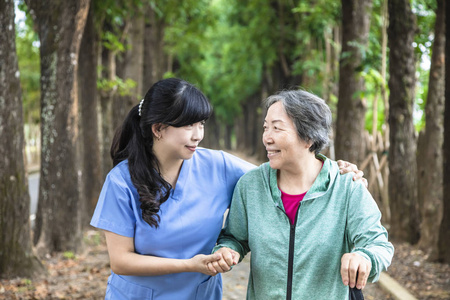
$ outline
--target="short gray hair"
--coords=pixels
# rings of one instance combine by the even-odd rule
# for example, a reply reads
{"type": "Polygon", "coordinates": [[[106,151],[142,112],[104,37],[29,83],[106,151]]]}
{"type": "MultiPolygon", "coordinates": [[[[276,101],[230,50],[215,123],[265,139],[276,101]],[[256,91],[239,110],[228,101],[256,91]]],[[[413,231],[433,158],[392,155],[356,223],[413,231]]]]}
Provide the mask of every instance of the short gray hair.
{"type": "Polygon", "coordinates": [[[312,142],[312,146],[308,149],[316,154],[318,154],[329,142],[329,134],[331,130],[332,116],[330,109],[323,99],[322,99],[317,96],[302,90],[286,90],[270,96],[266,99],[265,104],[267,109],[276,102],[281,102],[287,114],[293,122],[296,128],[298,134],[301,139],[306,142],[312,142]]]}

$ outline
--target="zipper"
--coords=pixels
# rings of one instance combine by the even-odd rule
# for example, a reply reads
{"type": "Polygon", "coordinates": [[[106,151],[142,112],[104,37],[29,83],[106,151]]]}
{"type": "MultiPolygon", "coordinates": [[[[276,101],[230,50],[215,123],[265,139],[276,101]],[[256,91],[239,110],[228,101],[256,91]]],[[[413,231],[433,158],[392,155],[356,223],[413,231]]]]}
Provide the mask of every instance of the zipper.
{"type": "MultiPolygon", "coordinates": [[[[290,233],[289,244],[288,265],[287,290],[286,296],[286,300],[291,300],[292,298],[292,293],[293,271],[294,252],[295,242],[295,230],[298,217],[299,211],[301,205],[301,201],[297,210],[297,211],[295,219],[294,224],[290,224],[290,233]]],[[[288,217],[285,211],[283,210],[277,205],[278,208],[288,217]]],[[[288,220],[289,222],[289,217],[288,220]]]]}

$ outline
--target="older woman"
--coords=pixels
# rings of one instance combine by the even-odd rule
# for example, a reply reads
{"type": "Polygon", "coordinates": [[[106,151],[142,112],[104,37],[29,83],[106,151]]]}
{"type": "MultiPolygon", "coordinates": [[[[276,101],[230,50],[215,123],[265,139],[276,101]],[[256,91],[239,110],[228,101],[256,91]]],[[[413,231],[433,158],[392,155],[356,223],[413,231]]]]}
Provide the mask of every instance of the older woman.
{"type": "Polygon", "coordinates": [[[328,136],[331,126],[331,112],[323,100],[306,91],[284,91],[267,99],[266,104],[268,109],[264,124],[263,142],[266,148],[269,161],[244,175],[236,186],[226,226],[220,236],[215,250],[222,255],[223,259],[209,264],[210,268],[220,272],[227,271],[251,250],[251,271],[249,279],[247,299],[349,299],[349,287],[363,288],[367,281],[376,281],[381,272],[389,266],[393,255],[393,245],[387,241],[387,231],[380,223],[380,211],[370,194],[360,181],[353,181],[350,174],[338,176],[339,171],[337,163],[318,153],[328,142],[328,136]]]}

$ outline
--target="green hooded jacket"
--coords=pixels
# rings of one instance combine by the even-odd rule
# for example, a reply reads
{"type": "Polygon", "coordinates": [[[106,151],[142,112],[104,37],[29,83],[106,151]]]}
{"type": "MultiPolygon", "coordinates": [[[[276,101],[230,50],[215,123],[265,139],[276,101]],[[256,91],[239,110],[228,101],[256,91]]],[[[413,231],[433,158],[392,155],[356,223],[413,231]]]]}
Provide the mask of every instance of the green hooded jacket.
{"type": "Polygon", "coordinates": [[[353,181],[352,174],[339,175],[337,163],[320,154],[316,157],[324,161],[322,169],[301,203],[298,210],[295,224],[291,225],[285,212],[277,182],[277,170],[272,169],[268,162],[250,171],[241,178],[236,186],[226,225],[219,236],[218,243],[213,252],[222,247],[228,247],[240,253],[240,260],[251,250],[251,267],[248,285],[247,299],[292,299],[297,300],[348,299],[349,288],[342,283],[340,272],[341,258],[345,253],[356,252],[372,262],[372,267],[368,281],[376,281],[382,271],[390,265],[394,250],[392,244],[388,242],[386,229],[380,223],[381,214],[377,205],[361,181],[353,181]]]}

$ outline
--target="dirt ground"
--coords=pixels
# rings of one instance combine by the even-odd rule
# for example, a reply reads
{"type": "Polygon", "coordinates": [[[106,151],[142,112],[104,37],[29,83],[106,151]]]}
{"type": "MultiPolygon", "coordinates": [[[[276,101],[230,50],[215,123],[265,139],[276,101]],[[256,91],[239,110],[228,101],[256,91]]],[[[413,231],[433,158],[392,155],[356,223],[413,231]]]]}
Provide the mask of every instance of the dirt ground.
{"type": "MultiPolygon", "coordinates": [[[[106,281],[110,272],[108,256],[103,235],[100,231],[93,230],[86,232],[84,242],[86,246],[83,254],[77,255],[70,253],[59,253],[43,260],[48,272],[35,279],[20,278],[0,281],[0,299],[103,299],[106,286],[106,281]]],[[[423,252],[406,244],[394,244],[396,249],[392,266],[388,269],[388,274],[400,283],[419,299],[427,300],[450,299],[450,265],[427,262],[423,252]]],[[[234,270],[224,275],[224,300],[239,299],[245,299],[249,261],[247,257],[240,265],[236,266],[234,270]]],[[[383,292],[377,284],[371,284],[364,291],[366,300],[385,299],[392,299],[389,295],[383,292]]]]}

